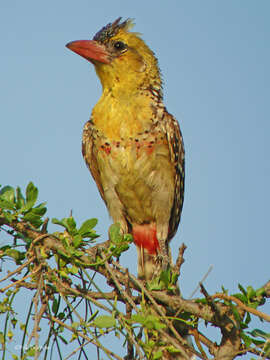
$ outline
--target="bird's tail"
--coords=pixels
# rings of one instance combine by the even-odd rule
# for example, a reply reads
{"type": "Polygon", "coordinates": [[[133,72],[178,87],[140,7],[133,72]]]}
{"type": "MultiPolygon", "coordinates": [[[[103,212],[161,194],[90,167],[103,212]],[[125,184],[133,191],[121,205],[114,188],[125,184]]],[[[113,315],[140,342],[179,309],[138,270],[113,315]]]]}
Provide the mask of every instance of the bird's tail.
{"type": "Polygon", "coordinates": [[[142,247],[137,247],[138,261],[138,277],[141,279],[150,280],[154,277],[157,272],[158,274],[157,267],[158,269],[157,256],[154,254],[149,254],[147,250],[141,246],[142,247]]]}

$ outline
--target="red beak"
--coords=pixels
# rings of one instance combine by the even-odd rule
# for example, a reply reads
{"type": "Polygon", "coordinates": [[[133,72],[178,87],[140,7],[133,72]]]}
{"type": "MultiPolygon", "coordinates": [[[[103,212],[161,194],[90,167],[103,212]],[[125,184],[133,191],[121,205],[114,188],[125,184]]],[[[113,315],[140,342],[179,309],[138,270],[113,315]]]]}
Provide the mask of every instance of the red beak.
{"type": "Polygon", "coordinates": [[[73,41],[66,44],[66,47],[89,61],[94,60],[102,63],[109,64],[110,62],[109,54],[104,46],[93,40],[80,40],[76,41],[73,41]]]}

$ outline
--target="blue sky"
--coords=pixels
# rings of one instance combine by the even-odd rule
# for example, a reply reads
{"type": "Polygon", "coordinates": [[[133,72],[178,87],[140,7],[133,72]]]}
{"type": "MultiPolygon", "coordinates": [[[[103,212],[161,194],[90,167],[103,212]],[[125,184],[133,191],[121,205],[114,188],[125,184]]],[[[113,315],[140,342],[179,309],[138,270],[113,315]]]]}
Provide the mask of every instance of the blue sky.
{"type": "MultiPolygon", "coordinates": [[[[110,221],[106,210],[81,156],[81,137],[82,129],[101,93],[100,83],[90,63],[66,49],[64,44],[73,40],[91,38],[103,26],[121,16],[135,18],[135,30],[142,33],[143,38],[157,55],[164,80],[165,103],[169,111],[179,120],[184,137],[186,152],[186,194],[181,225],[172,245],[174,255],[182,241],[187,245],[181,283],[183,295],[188,298],[211,264],[214,268],[204,284],[210,293],[219,291],[222,284],[232,292],[237,290],[237,284],[260,286],[270,279],[269,264],[270,243],[269,238],[270,169],[269,160],[270,118],[270,52],[269,48],[270,26],[270,1],[232,0],[222,1],[206,0],[136,1],[76,1],[64,0],[42,2],[13,0],[0,2],[1,61],[0,72],[0,116],[1,120],[0,141],[1,158],[0,183],[24,187],[31,180],[40,188],[40,201],[47,201],[49,217],[67,217],[71,209],[78,222],[91,217],[99,218],[97,230],[105,240],[110,221]]],[[[124,265],[136,272],[135,250],[133,247],[122,259],[124,265]]],[[[264,310],[270,312],[269,306],[264,310]]]]}

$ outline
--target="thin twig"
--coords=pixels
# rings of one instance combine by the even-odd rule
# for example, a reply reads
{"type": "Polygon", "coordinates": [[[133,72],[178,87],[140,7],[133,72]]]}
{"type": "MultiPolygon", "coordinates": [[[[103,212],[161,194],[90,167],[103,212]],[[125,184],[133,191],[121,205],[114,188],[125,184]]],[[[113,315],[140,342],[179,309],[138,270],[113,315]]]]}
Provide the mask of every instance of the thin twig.
{"type": "Polygon", "coordinates": [[[215,355],[218,347],[216,343],[214,343],[196,329],[189,329],[188,333],[193,336],[195,337],[194,334],[195,331],[196,333],[197,338],[198,336],[199,341],[203,343],[204,345],[208,347],[209,351],[212,355],[215,355]]]}
{"type": "MultiPolygon", "coordinates": [[[[138,309],[131,296],[130,297],[121,285],[114,274],[113,271],[110,267],[107,261],[105,263],[105,267],[109,273],[115,284],[118,290],[123,297],[124,295],[124,297],[133,309],[138,313],[139,310],[138,309]]],[[[102,257],[103,259],[103,255],[102,253],[102,257]]]]}
{"type": "Polygon", "coordinates": [[[56,287],[57,287],[58,292],[64,295],[63,289],[67,290],[69,294],[77,296],[82,296],[86,299],[90,300],[92,302],[98,307],[110,313],[111,313],[111,309],[107,307],[95,299],[90,296],[88,296],[88,293],[84,293],[72,288],[66,284],[68,283],[61,281],[58,277],[56,282],[55,280],[56,278],[55,275],[57,274],[54,274],[54,278],[52,280],[56,287]]]}
{"type": "MultiPolygon", "coordinates": [[[[124,296],[127,300],[131,307],[138,313],[138,309],[135,303],[134,303],[132,299],[121,286],[114,274],[107,261],[105,261],[105,267],[111,276],[111,277],[120,293],[124,294],[124,296]]],[[[122,318],[121,316],[118,316],[119,321],[126,330],[128,334],[130,339],[134,345],[136,349],[138,355],[141,360],[143,360],[143,354],[142,356],[141,350],[131,330],[126,326],[125,322],[122,318]]],[[[103,258],[103,253],[102,256],[103,258]]]]}
{"type": "Polygon", "coordinates": [[[40,265],[40,267],[39,265],[37,269],[36,267],[36,270],[23,277],[23,278],[10,284],[7,286],[1,289],[0,288],[0,292],[4,292],[11,287],[15,286],[19,286],[19,284],[28,278],[32,276],[37,273],[41,269],[42,265],[40,265]]]}
{"type": "Polygon", "coordinates": [[[174,267],[174,271],[178,276],[180,275],[180,271],[181,267],[185,260],[184,260],[183,256],[185,251],[187,247],[183,242],[180,248],[179,247],[178,256],[174,267]]]}
{"type": "Polygon", "coordinates": [[[87,343],[84,343],[75,349],[66,357],[65,358],[64,360],[68,360],[69,359],[79,351],[80,351],[84,348],[83,347],[89,344],[89,342],[85,342],[87,343]]]}
{"type": "Polygon", "coordinates": [[[145,294],[151,302],[153,306],[156,311],[162,318],[162,319],[166,324],[168,328],[169,328],[181,345],[183,347],[187,349],[188,348],[190,352],[195,353],[198,357],[202,358],[200,354],[194,349],[190,347],[186,340],[182,337],[180,335],[169,320],[167,318],[166,314],[163,309],[157,303],[153,297],[150,293],[145,287],[141,281],[140,281],[132,275],[130,273],[130,278],[141,287],[141,289],[145,294]]]}
{"type": "Polygon", "coordinates": [[[217,298],[235,302],[236,304],[244,310],[253,314],[267,321],[268,322],[270,322],[270,316],[258,310],[248,306],[241,302],[238,298],[221,293],[217,293],[211,296],[212,300],[213,299],[217,298]]]}
{"type": "MultiPolygon", "coordinates": [[[[154,298],[151,294],[145,287],[142,281],[138,280],[136,277],[131,274],[129,274],[130,278],[145,294],[153,305],[156,312],[161,316],[163,321],[165,321],[165,322],[168,327],[173,333],[178,340],[183,346],[187,346],[189,347],[188,343],[184,340],[176,330],[172,324],[167,318],[166,314],[161,306],[158,305],[154,298]]],[[[121,265],[114,262],[112,263],[117,266],[119,269],[123,271],[124,269],[121,265]]],[[[196,355],[200,356],[200,354],[196,352],[196,355]]]]}
{"type": "Polygon", "coordinates": [[[41,230],[42,233],[47,233],[47,228],[49,220],[49,218],[45,218],[45,219],[42,225],[41,230]]]}
{"type": "Polygon", "coordinates": [[[54,322],[55,322],[72,332],[86,340],[91,343],[99,347],[111,358],[111,356],[118,360],[123,360],[123,359],[113,352],[102,345],[98,340],[93,338],[94,339],[89,338],[88,336],[81,332],[76,330],[70,326],[61,321],[57,318],[51,315],[47,317],[54,322]]]}
{"type": "Polygon", "coordinates": [[[270,279],[267,283],[262,286],[265,290],[266,294],[265,293],[265,297],[269,298],[270,296],[270,279]]]}
{"type": "MultiPolygon", "coordinates": [[[[159,331],[162,336],[162,337],[166,339],[167,344],[173,345],[176,349],[178,349],[181,355],[181,359],[184,358],[182,359],[190,360],[190,353],[188,356],[186,352],[187,349],[186,348],[180,341],[180,343],[176,341],[176,338],[169,335],[166,331],[162,330],[159,331]]],[[[195,352],[197,356],[198,355],[201,359],[205,360],[205,359],[201,357],[199,353],[195,352]]],[[[189,350],[193,352],[194,351],[195,351],[194,349],[190,348],[189,350]]]]}
{"type": "Polygon", "coordinates": [[[213,269],[213,265],[211,265],[206,273],[203,277],[201,281],[199,283],[195,289],[189,297],[189,299],[193,298],[193,297],[200,287],[200,283],[201,285],[206,279],[212,270],[213,269]]]}
{"type": "Polygon", "coordinates": [[[31,252],[34,246],[34,245],[38,244],[36,243],[48,237],[51,237],[51,235],[47,233],[45,234],[40,234],[34,238],[33,242],[32,240],[29,250],[28,251],[29,254],[31,252]]]}
{"type": "Polygon", "coordinates": [[[23,264],[13,271],[8,273],[4,278],[0,279],[0,282],[2,282],[6,280],[12,276],[17,273],[19,273],[34,260],[35,257],[33,256],[29,259],[23,264]]]}
{"type": "Polygon", "coordinates": [[[262,354],[261,350],[258,350],[254,348],[246,348],[242,350],[238,350],[237,355],[243,355],[249,352],[250,353],[254,354],[260,357],[259,358],[258,360],[261,360],[270,359],[270,356],[269,356],[262,354]],[[263,356],[265,357],[262,357],[263,356]]]}
{"type": "Polygon", "coordinates": [[[189,332],[189,334],[192,334],[196,343],[197,346],[203,357],[203,359],[207,359],[208,358],[204,350],[203,349],[201,344],[200,341],[199,333],[197,329],[190,329],[189,332]]]}
{"type": "Polygon", "coordinates": [[[78,312],[77,313],[76,306],[77,308],[79,304],[76,304],[75,308],[71,303],[70,303],[65,295],[62,295],[67,305],[67,307],[70,313],[75,314],[80,321],[80,323],[84,323],[85,322],[85,318],[84,320],[78,312]]]}
{"type": "Polygon", "coordinates": [[[38,282],[38,287],[35,295],[33,299],[33,303],[35,306],[34,325],[34,327],[30,336],[28,340],[27,346],[28,348],[33,337],[35,338],[35,360],[38,359],[39,353],[39,345],[38,341],[39,337],[38,333],[39,325],[41,319],[47,307],[47,304],[42,304],[42,305],[39,312],[38,311],[38,305],[39,301],[38,300],[40,296],[43,282],[41,278],[38,282]]]}
{"type": "Polygon", "coordinates": [[[221,316],[219,311],[215,303],[210,295],[209,295],[204,286],[202,283],[199,283],[201,290],[202,293],[205,297],[213,312],[218,319],[219,323],[221,320],[221,316]]]}
{"type": "Polygon", "coordinates": [[[261,359],[264,355],[265,357],[264,352],[266,348],[268,344],[269,346],[270,340],[270,339],[267,339],[264,344],[260,354],[261,359]]]}
{"type": "MultiPolygon", "coordinates": [[[[127,342],[127,358],[129,359],[133,359],[134,357],[134,351],[132,342],[128,339],[127,342]]],[[[129,284],[129,276],[128,269],[126,269],[126,282],[125,287],[128,297],[132,297],[132,296],[129,284]]],[[[132,307],[129,302],[126,302],[126,315],[127,319],[131,319],[132,313],[132,307]]]]}

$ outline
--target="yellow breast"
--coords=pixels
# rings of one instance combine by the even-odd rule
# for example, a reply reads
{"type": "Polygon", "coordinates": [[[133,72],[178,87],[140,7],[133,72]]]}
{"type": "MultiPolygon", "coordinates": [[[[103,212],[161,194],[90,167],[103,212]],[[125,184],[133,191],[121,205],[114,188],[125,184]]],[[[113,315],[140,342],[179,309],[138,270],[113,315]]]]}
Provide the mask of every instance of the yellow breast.
{"type": "Polygon", "coordinates": [[[144,94],[136,93],[138,94],[131,94],[127,91],[116,95],[110,92],[104,91],[100,99],[94,108],[92,114],[92,118],[96,128],[105,137],[111,140],[119,140],[127,139],[150,129],[154,115],[151,103],[152,101],[150,97],[144,94]]]}

